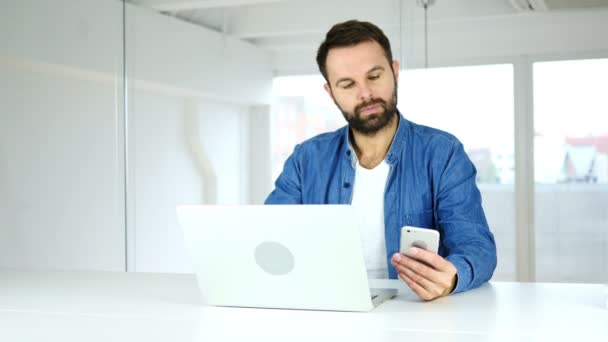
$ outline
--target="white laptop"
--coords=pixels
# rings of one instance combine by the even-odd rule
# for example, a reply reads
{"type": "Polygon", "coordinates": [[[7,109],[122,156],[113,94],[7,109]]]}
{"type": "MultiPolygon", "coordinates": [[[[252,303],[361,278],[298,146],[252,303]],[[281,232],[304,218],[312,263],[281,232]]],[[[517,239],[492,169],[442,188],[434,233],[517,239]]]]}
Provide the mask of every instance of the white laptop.
{"type": "Polygon", "coordinates": [[[202,295],[207,304],[221,306],[350,311],[368,311],[398,293],[395,289],[370,290],[362,252],[356,214],[352,207],[347,205],[245,205],[241,206],[181,206],[176,209],[202,295]]]}

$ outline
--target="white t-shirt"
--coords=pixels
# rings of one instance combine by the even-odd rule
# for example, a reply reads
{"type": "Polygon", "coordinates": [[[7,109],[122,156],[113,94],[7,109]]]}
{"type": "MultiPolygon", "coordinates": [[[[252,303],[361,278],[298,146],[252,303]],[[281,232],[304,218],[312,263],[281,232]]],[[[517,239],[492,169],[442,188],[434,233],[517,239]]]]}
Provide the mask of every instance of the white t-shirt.
{"type": "Polygon", "coordinates": [[[362,246],[368,278],[373,279],[377,279],[388,278],[385,239],[384,208],[384,194],[390,167],[384,160],[380,164],[373,169],[367,169],[357,164],[351,205],[356,209],[362,219],[360,226],[360,231],[362,246]]]}

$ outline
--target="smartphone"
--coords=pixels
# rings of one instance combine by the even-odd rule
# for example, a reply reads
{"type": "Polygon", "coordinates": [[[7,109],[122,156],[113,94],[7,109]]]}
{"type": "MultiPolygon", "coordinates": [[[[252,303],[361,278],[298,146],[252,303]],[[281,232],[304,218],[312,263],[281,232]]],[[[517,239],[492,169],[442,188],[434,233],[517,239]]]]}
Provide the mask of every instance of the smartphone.
{"type": "Polygon", "coordinates": [[[438,252],[440,235],[438,231],[431,229],[421,228],[409,226],[405,226],[401,229],[400,252],[407,255],[410,248],[415,247],[423,249],[437,254],[438,252]]]}

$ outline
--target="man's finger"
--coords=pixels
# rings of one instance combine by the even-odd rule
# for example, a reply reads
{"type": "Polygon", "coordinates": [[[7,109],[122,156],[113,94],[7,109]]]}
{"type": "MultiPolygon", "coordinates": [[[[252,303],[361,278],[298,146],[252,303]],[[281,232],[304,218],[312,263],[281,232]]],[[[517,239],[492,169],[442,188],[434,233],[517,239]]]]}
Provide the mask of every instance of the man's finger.
{"type": "Polygon", "coordinates": [[[396,257],[392,260],[396,260],[393,264],[398,270],[398,272],[404,272],[405,268],[411,270],[417,274],[436,283],[441,282],[442,278],[440,272],[422,263],[417,260],[404,255],[396,257]]]}
{"type": "Polygon", "coordinates": [[[406,268],[403,273],[410,279],[422,287],[435,298],[440,296],[443,292],[441,285],[426,278],[418,274],[411,270],[406,268]]]}
{"type": "Polygon", "coordinates": [[[435,295],[439,295],[443,292],[441,289],[442,285],[440,276],[436,271],[432,271],[433,273],[437,273],[432,279],[427,276],[422,275],[409,268],[402,265],[396,265],[395,268],[399,274],[405,274],[409,278],[420,285],[424,288],[430,293],[435,295]]]}
{"type": "Polygon", "coordinates": [[[406,282],[407,285],[421,298],[427,301],[434,299],[434,297],[425,289],[420,285],[412,280],[407,275],[403,273],[399,273],[399,277],[406,282]]]}
{"type": "Polygon", "coordinates": [[[430,252],[420,248],[413,247],[408,250],[408,252],[406,255],[410,257],[423,262],[429,265],[438,270],[446,270],[448,266],[447,261],[436,253],[430,252]]]}

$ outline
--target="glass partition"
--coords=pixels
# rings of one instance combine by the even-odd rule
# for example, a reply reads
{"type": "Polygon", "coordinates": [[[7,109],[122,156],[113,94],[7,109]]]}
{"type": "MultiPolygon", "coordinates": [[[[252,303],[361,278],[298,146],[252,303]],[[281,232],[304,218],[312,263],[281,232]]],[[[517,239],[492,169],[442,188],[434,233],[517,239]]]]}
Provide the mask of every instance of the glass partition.
{"type": "Polygon", "coordinates": [[[64,269],[125,270],[124,176],[122,131],[123,123],[122,97],[123,74],[123,7],[119,1],[44,1],[25,0],[0,2],[0,139],[0,267],[34,269],[64,269]]]}

